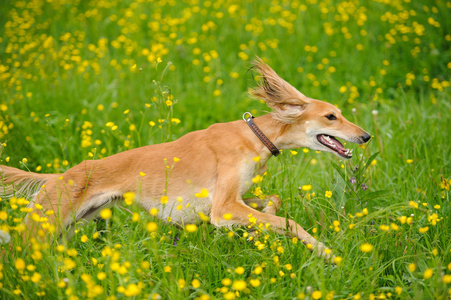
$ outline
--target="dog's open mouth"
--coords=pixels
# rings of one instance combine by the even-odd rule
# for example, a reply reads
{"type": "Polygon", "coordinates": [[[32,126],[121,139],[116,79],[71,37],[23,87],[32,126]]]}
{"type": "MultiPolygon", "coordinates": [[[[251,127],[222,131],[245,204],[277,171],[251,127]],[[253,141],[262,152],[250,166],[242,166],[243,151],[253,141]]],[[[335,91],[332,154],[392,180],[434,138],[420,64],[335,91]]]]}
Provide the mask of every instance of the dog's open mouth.
{"type": "Polygon", "coordinates": [[[348,159],[352,157],[352,151],[354,150],[348,149],[347,149],[342,145],[340,141],[338,141],[335,137],[323,134],[318,134],[317,137],[318,141],[322,144],[334,151],[343,158],[348,159]]]}

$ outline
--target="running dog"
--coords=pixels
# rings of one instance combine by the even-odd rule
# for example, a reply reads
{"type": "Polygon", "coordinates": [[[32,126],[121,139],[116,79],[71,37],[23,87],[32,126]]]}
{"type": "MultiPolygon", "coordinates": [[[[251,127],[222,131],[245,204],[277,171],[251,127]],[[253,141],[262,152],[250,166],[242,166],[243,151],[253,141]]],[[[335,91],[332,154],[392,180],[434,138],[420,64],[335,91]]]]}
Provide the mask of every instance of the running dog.
{"type": "Polygon", "coordinates": [[[146,210],[157,207],[159,216],[163,221],[170,217],[174,223],[187,224],[202,222],[198,214],[210,216],[210,221],[214,226],[250,225],[252,221],[265,224],[269,223],[272,230],[294,236],[327,259],[332,257],[331,251],[322,243],[318,241],[293,220],[275,215],[282,201],[274,195],[264,199],[243,197],[253,184],[253,179],[265,172],[267,160],[280,153],[279,149],[288,149],[304,147],[332,153],[343,159],[352,158],[352,151],[344,147],[336,138],[352,143],[363,144],[371,138],[369,134],[343,117],[340,110],[334,105],[307,97],[281,78],[258,57],[251,66],[261,74],[257,86],[249,90],[250,95],[258,99],[263,99],[271,109],[271,113],[255,118],[249,113],[245,113],[242,120],[212,125],[206,129],[192,132],[172,142],[146,146],[119,153],[103,159],[85,161],[71,168],[62,174],[41,174],[23,171],[12,167],[0,166],[0,174],[4,186],[2,190],[3,196],[24,196],[31,200],[29,206],[34,210],[28,214],[25,238],[36,237],[42,229],[36,220],[36,216],[46,216],[55,227],[57,235],[70,225],[82,219],[90,220],[98,216],[100,210],[113,205],[123,199],[125,193],[134,192],[136,203],[146,210]],[[180,210],[174,208],[182,203],[184,208],[188,202],[190,207],[180,210]],[[45,215],[47,210],[52,210],[55,214],[45,215]],[[170,177],[166,176],[169,167],[171,171],[170,177]]]}

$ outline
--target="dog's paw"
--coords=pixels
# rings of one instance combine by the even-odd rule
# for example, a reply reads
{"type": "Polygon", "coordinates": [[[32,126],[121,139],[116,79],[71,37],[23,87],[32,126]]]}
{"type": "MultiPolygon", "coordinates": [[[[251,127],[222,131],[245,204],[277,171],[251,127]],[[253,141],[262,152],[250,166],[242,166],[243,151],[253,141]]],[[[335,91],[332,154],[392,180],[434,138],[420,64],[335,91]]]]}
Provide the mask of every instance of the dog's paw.
{"type": "Polygon", "coordinates": [[[269,196],[269,199],[273,204],[277,211],[278,210],[279,210],[281,206],[281,201],[280,197],[274,194],[269,196]]]}
{"type": "Polygon", "coordinates": [[[268,202],[267,203],[266,207],[263,208],[262,212],[267,213],[273,215],[275,215],[280,208],[281,206],[281,199],[276,195],[270,195],[267,199],[268,202]]]}
{"type": "Polygon", "coordinates": [[[319,257],[323,258],[325,261],[327,263],[335,265],[336,263],[336,258],[334,254],[333,256],[332,250],[328,248],[323,244],[318,244],[317,247],[316,251],[318,256],[319,257]]]}

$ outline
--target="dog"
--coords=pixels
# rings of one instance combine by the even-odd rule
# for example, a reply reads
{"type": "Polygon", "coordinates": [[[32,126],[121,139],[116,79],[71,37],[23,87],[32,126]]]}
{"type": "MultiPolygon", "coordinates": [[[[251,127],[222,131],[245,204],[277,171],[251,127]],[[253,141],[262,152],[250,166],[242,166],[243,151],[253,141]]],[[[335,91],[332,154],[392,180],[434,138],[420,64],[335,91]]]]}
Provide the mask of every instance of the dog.
{"type": "MultiPolygon", "coordinates": [[[[292,220],[275,215],[281,204],[280,197],[273,195],[264,200],[257,198],[242,199],[252,185],[266,170],[266,162],[273,156],[277,156],[281,150],[304,147],[332,153],[343,159],[352,158],[352,152],[344,147],[336,138],[361,145],[371,139],[369,134],[343,117],[340,110],[334,105],[307,97],[280,77],[260,59],[256,58],[251,67],[260,74],[258,83],[248,91],[252,97],[264,100],[271,110],[269,114],[254,118],[250,113],[245,113],[242,120],[212,125],[206,129],[192,132],[172,142],[146,146],[130,150],[97,160],[87,160],[71,168],[62,174],[41,174],[23,171],[12,167],[0,166],[0,171],[4,186],[3,195],[23,195],[32,199],[28,205],[33,211],[28,214],[48,218],[48,222],[55,226],[55,233],[59,234],[70,225],[83,219],[89,220],[97,217],[100,211],[122,200],[125,193],[133,192],[140,206],[147,211],[157,207],[159,218],[181,224],[200,223],[200,215],[207,216],[214,226],[249,225],[253,222],[268,224],[272,230],[296,237],[319,255],[328,259],[333,258],[330,249],[313,237],[298,224],[292,220]],[[184,208],[189,202],[189,207],[179,210],[174,208],[182,203],[184,208]],[[43,213],[49,210],[54,211],[50,216],[43,213]]],[[[38,231],[43,232],[35,218],[27,217],[25,235],[36,238],[38,231]]]]}

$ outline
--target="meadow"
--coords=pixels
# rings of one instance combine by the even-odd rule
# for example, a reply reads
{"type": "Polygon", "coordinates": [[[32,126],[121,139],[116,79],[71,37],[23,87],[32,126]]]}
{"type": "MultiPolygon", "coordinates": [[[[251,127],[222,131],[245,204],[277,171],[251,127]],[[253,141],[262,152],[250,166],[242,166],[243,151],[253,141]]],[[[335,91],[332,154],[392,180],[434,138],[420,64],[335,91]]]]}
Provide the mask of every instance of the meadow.
{"type": "MultiPolygon", "coordinates": [[[[451,183],[450,102],[451,36],[451,1],[379,0],[292,0],[255,1],[143,0],[5,0],[0,6],[0,164],[41,173],[60,173],[86,159],[97,159],[137,147],[173,140],[191,131],[207,128],[210,124],[238,120],[246,110],[258,116],[269,112],[265,104],[250,98],[245,91],[258,80],[248,66],[257,55],[272,66],[276,72],[307,96],[331,102],[340,108],[346,118],[373,134],[368,145],[346,145],[354,149],[354,157],[348,161],[307,149],[294,149],[270,160],[264,179],[252,187],[249,193],[262,198],[275,193],[284,200],[278,216],[288,216],[335,251],[335,264],[328,264],[311,253],[299,240],[274,233],[256,223],[257,234],[250,236],[248,227],[214,228],[203,215],[199,225],[176,226],[170,220],[162,221],[128,201],[102,213],[99,220],[77,227],[74,239],[63,238],[54,243],[32,241],[23,244],[20,236],[29,199],[18,197],[0,199],[0,299],[357,299],[451,299],[451,212],[449,187],[451,183]]],[[[41,237],[55,230],[45,218],[38,219],[41,237]]]]}

